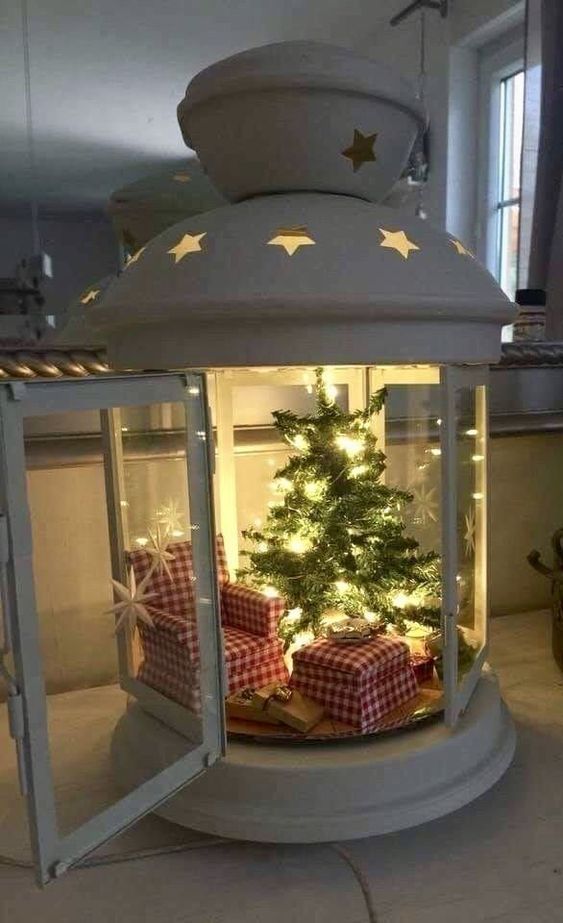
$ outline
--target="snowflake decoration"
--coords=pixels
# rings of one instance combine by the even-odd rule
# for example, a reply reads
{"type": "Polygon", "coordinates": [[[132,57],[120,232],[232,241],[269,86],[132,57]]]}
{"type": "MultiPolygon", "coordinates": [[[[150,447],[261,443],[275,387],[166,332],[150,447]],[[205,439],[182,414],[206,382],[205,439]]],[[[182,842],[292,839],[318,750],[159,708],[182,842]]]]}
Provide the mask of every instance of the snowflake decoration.
{"type": "Polygon", "coordinates": [[[148,583],[153,574],[151,569],[137,587],[134,571],[131,567],[129,575],[129,585],[127,586],[114,579],[111,582],[120,601],[107,610],[105,614],[112,614],[118,618],[115,628],[116,633],[127,625],[134,631],[139,619],[151,627],[155,627],[145,602],[156,595],[154,592],[150,593],[145,592],[148,583]]]}
{"type": "Polygon", "coordinates": [[[165,526],[165,531],[173,536],[179,536],[185,533],[182,523],[183,514],[180,509],[180,505],[177,500],[171,499],[162,508],[157,515],[158,522],[165,526]]]}
{"type": "Polygon", "coordinates": [[[471,558],[475,551],[475,540],[476,526],[474,509],[471,507],[465,517],[465,523],[466,529],[464,537],[465,549],[466,558],[471,558]]]}
{"type": "Polygon", "coordinates": [[[429,489],[423,484],[419,487],[412,490],[415,520],[423,525],[427,525],[431,522],[437,522],[437,513],[438,505],[435,498],[436,492],[435,487],[429,489]]]}
{"type": "Polygon", "coordinates": [[[163,531],[158,521],[155,531],[149,530],[149,534],[151,543],[144,548],[145,552],[152,558],[152,570],[159,574],[164,571],[172,582],[173,580],[169,562],[174,560],[174,555],[168,551],[169,531],[167,527],[163,531]]]}

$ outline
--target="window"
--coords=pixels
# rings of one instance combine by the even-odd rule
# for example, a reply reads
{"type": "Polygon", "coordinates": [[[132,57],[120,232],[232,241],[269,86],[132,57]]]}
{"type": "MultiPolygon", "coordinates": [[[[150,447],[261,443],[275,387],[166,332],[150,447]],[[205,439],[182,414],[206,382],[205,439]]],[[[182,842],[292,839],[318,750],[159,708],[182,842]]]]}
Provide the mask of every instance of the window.
{"type": "MultiPolygon", "coordinates": [[[[525,79],[523,56],[523,35],[521,30],[513,30],[510,34],[494,41],[480,50],[480,124],[478,255],[498,281],[508,296],[514,298],[516,289],[525,285],[518,267],[521,208],[521,161],[523,128],[525,79]]],[[[507,338],[512,338],[507,330],[507,338]]]]}
{"type": "Polygon", "coordinates": [[[513,298],[518,285],[519,228],[520,222],[521,187],[521,161],[524,103],[524,70],[519,70],[500,81],[499,98],[498,161],[496,171],[498,179],[496,211],[496,260],[495,275],[506,294],[513,298]]]}

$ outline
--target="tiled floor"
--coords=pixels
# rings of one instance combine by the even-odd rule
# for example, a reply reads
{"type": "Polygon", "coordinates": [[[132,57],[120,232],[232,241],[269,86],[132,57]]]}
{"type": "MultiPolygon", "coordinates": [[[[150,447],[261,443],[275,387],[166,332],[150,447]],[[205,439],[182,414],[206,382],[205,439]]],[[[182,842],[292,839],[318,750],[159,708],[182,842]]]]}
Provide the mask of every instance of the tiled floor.
{"type": "MultiPolygon", "coordinates": [[[[549,618],[545,614],[506,617],[493,622],[493,662],[518,725],[519,741],[514,765],[494,789],[468,807],[444,819],[411,831],[345,844],[348,855],[370,893],[379,923],[563,923],[563,679],[549,655],[549,618]]],[[[370,919],[360,883],[349,864],[330,846],[306,847],[235,844],[216,844],[150,817],[104,850],[104,855],[149,848],[185,849],[173,853],[73,871],[43,892],[36,889],[28,869],[0,866],[0,919],[16,923],[38,919],[45,923],[114,923],[188,923],[283,923],[305,920],[309,923],[369,923],[370,919]]],[[[0,773],[0,853],[22,859],[26,849],[20,809],[9,788],[13,783],[6,767],[0,773]]]]}

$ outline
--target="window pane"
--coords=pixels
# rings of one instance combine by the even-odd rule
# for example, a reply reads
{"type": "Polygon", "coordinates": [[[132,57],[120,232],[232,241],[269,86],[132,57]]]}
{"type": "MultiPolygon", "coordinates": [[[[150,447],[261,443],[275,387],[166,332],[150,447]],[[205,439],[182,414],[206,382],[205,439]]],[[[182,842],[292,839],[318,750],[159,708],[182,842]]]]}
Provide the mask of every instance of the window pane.
{"type": "Polygon", "coordinates": [[[510,298],[514,298],[517,285],[519,228],[520,204],[503,207],[499,209],[499,272],[498,277],[501,287],[510,298]]]}
{"type": "Polygon", "coordinates": [[[501,128],[501,145],[502,143],[499,199],[503,201],[520,197],[520,176],[524,98],[524,73],[521,71],[502,81],[501,128]]]}

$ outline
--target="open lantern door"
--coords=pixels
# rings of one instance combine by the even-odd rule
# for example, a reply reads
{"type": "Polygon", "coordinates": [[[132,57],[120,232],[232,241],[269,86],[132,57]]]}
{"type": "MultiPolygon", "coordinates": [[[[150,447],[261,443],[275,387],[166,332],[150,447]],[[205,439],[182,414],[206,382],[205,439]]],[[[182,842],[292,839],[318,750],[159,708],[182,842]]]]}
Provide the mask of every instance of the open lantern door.
{"type": "Polygon", "coordinates": [[[1,666],[8,681],[10,726],[18,748],[20,785],[27,798],[31,844],[39,883],[47,883],[168,798],[211,766],[225,752],[221,645],[212,496],[213,441],[208,416],[205,376],[197,374],[162,374],[0,385],[2,554],[1,558],[3,629],[1,666]],[[112,730],[127,710],[141,708],[154,714],[182,735],[182,756],[160,766],[134,790],[124,794],[115,787],[110,761],[112,730]],[[191,638],[191,659],[184,694],[173,697],[146,684],[142,669],[145,632],[163,616],[162,604],[175,599],[185,606],[184,629],[191,638]],[[145,551],[146,575],[128,569],[133,552],[145,551]],[[73,778],[73,752],[87,768],[86,778],[73,778]],[[50,485],[35,483],[47,466],[50,485]],[[71,711],[53,707],[61,700],[73,702],[71,711]],[[154,591],[155,576],[165,588],[159,597],[154,591]],[[66,689],[72,688],[71,699],[53,694],[66,689]],[[115,513],[116,501],[122,516],[121,526],[115,513]],[[190,566],[182,568],[189,552],[190,566]]]}

